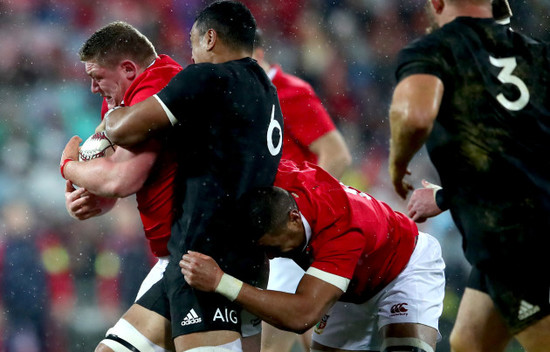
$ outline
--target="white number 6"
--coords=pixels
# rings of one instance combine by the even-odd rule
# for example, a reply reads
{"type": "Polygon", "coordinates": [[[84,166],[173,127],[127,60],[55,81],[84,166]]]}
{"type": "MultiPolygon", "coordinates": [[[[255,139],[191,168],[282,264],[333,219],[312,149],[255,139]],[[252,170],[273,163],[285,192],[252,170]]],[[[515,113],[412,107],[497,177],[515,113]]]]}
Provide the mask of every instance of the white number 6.
{"type": "Polygon", "coordinates": [[[529,91],[525,83],[518,77],[512,74],[513,70],[517,67],[517,63],[515,57],[503,58],[498,59],[491,56],[489,56],[490,61],[494,66],[503,68],[497,77],[502,83],[507,83],[512,84],[518,88],[520,92],[520,97],[514,101],[509,100],[501,93],[497,95],[497,101],[505,108],[512,111],[518,111],[524,108],[529,101],[530,95],[529,91]]]}
{"type": "Polygon", "coordinates": [[[268,149],[271,155],[275,156],[281,151],[282,143],[282,136],[283,132],[281,126],[278,121],[274,117],[275,109],[275,105],[273,105],[271,115],[271,120],[267,132],[267,141],[268,149]],[[273,142],[273,135],[275,129],[279,129],[279,140],[276,147],[273,142]]]}

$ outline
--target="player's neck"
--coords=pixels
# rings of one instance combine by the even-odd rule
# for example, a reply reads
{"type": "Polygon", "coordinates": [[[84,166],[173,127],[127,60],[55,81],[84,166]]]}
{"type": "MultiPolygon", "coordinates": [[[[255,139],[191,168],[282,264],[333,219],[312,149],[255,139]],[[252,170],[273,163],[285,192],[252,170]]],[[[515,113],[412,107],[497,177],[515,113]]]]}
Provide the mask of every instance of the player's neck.
{"type": "Polygon", "coordinates": [[[490,6],[483,6],[468,4],[458,6],[448,5],[444,12],[440,16],[439,21],[440,27],[452,21],[458,17],[488,18],[492,18],[492,10],[490,6]]]}
{"type": "Polygon", "coordinates": [[[217,55],[212,56],[212,63],[217,64],[235,60],[239,60],[248,57],[252,57],[252,53],[249,52],[245,50],[224,50],[217,53],[217,55]]]}
{"type": "Polygon", "coordinates": [[[270,73],[269,72],[271,69],[271,65],[266,61],[264,60],[260,62],[259,61],[259,65],[263,68],[266,73],[270,73]]]}

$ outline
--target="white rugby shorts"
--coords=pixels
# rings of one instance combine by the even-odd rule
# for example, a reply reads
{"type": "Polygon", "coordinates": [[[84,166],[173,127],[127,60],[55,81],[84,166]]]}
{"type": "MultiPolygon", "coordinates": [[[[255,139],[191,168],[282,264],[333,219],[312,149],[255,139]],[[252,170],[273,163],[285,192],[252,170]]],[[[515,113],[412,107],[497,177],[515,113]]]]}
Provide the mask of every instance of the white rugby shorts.
{"type": "Polygon", "coordinates": [[[418,323],[438,329],[438,320],[442,313],[445,284],[444,270],[445,266],[442,256],[439,241],[430,235],[420,232],[415,249],[405,269],[384,289],[365,303],[357,304],[342,302],[338,301],[323,318],[314,329],[313,340],[322,345],[335,348],[350,350],[379,350],[383,341],[378,332],[385,325],[397,323],[418,323]]]}
{"type": "Polygon", "coordinates": [[[278,257],[270,260],[270,269],[267,289],[289,293],[295,293],[299,283],[306,272],[291,259],[287,258],[278,257]]]}

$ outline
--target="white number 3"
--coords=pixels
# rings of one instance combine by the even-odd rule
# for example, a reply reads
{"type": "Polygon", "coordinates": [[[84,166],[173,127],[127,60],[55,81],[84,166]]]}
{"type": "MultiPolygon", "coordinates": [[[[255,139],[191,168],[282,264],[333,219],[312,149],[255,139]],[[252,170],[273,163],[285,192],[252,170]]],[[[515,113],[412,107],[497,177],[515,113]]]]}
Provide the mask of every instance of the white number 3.
{"type": "Polygon", "coordinates": [[[512,74],[513,70],[518,66],[515,57],[503,58],[497,59],[489,55],[490,63],[497,67],[501,67],[502,69],[497,77],[501,82],[511,84],[517,87],[520,92],[520,96],[517,100],[513,101],[508,100],[502,93],[498,94],[496,98],[499,103],[508,110],[514,111],[518,111],[524,108],[530,100],[530,93],[525,83],[518,77],[512,74]]]}

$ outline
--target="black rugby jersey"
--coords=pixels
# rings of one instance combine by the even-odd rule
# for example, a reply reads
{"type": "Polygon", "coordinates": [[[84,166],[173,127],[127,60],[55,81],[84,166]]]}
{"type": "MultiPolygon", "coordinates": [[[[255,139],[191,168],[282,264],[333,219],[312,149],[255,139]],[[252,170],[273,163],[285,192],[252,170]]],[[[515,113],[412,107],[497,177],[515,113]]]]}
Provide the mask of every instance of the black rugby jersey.
{"type": "Polygon", "coordinates": [[[549,230],[550,226],[550,116],[550,64],[547,44],[516,33],[510,27],[497,24],[493,19],[459,17],[450,23],[407,46],[400,52],[396,77],[398,81],[413,74],[430,74],[439,77],[444,85],[444,92],[438,116],[426,144],[430,157],[440,176],[453,218],[463,234],[466,257],[473,265],[487,265],[488,258],[497,266],[507,265],[519,257],[529,260],[544,253],[541,248],[547,247],[550,242],[549,230]]]}
{"type": "Polygon", "coordinates": [[[227,228],[227,216],[231,211],[237,198],[252,187],[273,185],[281,153],[283,120],[276,90],[262,68],[252,59],[246,58],[219,64],[204,63],[191,65],[175,76],[169,84],[158,96],[178,120],[173,138],[179,163],[176,190],[182,212],[176,215],[169,247],[172,257],[179,262],[182,253],[192,248],[216,257],[209,245],[224,247],[224,237],[229,245],[238,242],[239,234],[227,228]]]}

